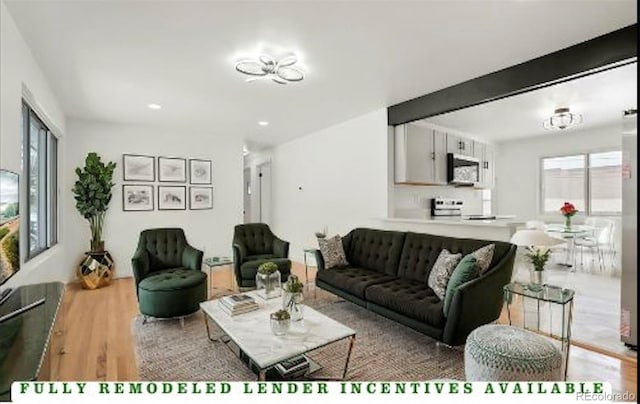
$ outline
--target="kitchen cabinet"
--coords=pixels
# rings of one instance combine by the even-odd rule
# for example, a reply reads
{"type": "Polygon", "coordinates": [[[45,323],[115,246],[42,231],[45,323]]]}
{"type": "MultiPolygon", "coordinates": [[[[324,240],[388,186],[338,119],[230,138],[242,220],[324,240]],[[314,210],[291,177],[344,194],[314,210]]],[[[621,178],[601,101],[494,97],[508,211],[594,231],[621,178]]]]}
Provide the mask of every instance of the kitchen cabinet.
{"type": "Polygon", "coordinates": [[[485,146],[483,163],[481,165],[481,171],[484,172],[484,177],[483,184],[484,188],[491,189],[495,187],[495,159],[495,149],[490,145],[483,145],[485,146]]]}
{"type": "Polygon", "coordinates": [[[480,163],[479,181],[476,187],[490,189],[494,187],[495,183],[495,152],[493,146],[478,142],[474,142],[474,157],[477,158],[480,163]]]}
{"type": "Polygon", "coordinates": [[[474,143],[471,139],[461,136],[455,134],[447,133],[447,152],[457,154],[470,156],[474,156],[474,143]]]}
{"type": "Polygon", "coordinates": [[[410,184],[446,184],[446,157],[447,147],[445,134],[431,128],[414,123],[409,123],[396,126],[394,132],[395,162],[395,182],[410,184]]]}

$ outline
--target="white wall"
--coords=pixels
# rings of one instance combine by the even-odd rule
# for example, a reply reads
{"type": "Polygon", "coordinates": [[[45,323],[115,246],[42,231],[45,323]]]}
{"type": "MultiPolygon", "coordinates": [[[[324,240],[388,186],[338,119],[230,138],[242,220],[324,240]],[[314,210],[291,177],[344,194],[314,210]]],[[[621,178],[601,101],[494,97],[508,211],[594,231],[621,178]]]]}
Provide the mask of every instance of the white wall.
{"type": "Polygon", "coordinates": [[[387,112],[385,107],[350,120],[279,145],[272,149],[273,197],[273,230],[280,237],[291,242],[290,257],[297,261],[303,261],[303,246],[318,246],[314,233],[327,226],[330,235],[343,234],[358,226],[376,226],[376,218],[387,216],[387,112]]]}
{"type": "MultiPolygon", "coordinates": [[[[71,184],[75,181],[75,168],[82,165],[88,151],[98,152],[104,161],[115,161],[117,165],[114,177],[116,185],[113,190],[113,198],[105,221],[104,238],[106,247],[111,253],[116,263],[116,277],[132,276],[130,261],[136,247],[140,231],[148,228],[169,226],[183,228],[190,244],[205,251],[205,255],[231,255],[233,226],[242,222],[242,195],[243,173],[242,140],[233,136],[219,136],[209,133],[188,133],[183,130],[172,130],[145,126],[97,123],[70,119],[68,123],[69,146],[63,173],[72,179],[71,184]],[[153,183],[156,210],[147,212],[123,212],[122,207],[122,153],[188,158],[211,159],[213,164],[214,209],[210,210],[157,211],[157,182],[153,183]]],[[[75,209],[74,202],[71,198],[64,211],[67,222],[67,267],[74,267],[88,248],[90,236],[88,224],[75,209]]],[[[71,193],[69,187],[65,192],[71,193]]]]}
{"type": "MultiPolygon", "coordinates": [[[[60,160],[64,158],[66,150],[65,125],[65,116],[55,96],[26,43],[16,26],[3,1],[0,6],[0,167],[21,173],[21,119],[22,115],[21,111],[22,99],[25,98],[49,127],[59,138],[59,146],[60,160]]],[[[24,263],[26,239],[27,234],[24,220],[23,220],[21,246],[23,263],[19,272],[7,281],[4,286],[13,287],[23,284],[52,281],[66,281],[70,271],[63,266],[65,247],[64,237],[59,237],[59,244],[50,250],[29,261],[24,263]]],[[[24,207],[26,193],[25,175],[21,175],[21,202],[24,207]]],[[[59,185],[61,189],[68,186],[63,179],[59,185]]],[[[64,202],[66,195],[59,195],[60,204],[64,202]]],[[[60,221],[64,228],[64,215],[60,221]]]]}

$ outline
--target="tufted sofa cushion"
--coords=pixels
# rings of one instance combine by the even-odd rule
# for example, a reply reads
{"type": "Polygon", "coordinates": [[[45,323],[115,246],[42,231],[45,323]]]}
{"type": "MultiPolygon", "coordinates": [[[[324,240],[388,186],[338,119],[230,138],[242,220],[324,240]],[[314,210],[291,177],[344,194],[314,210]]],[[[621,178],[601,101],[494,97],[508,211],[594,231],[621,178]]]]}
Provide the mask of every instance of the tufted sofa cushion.
{"type": "Polygon", "coordinates": [[[247,255],[260,255],[273,254],[273,248],[274,236],[268,225],[261,223],[253,223],[251,224],[239,225],[235,227],[233,243],[242,244],[246,249],[247,255]]]}
{"type": "Polygon", "coordinates": [[[452,254],[460,253],[464,256],[488,244],[495,244],[495,250],[490,267],[492,267],[509,252],[511,244],[504,242],[500,242],[470,239],[455,238],[426,234],[407,232],[405,241],[399,261],[398,277],[406,279],[418,281],[426,283],[432,268],[438,257],[441,250],[445,249],[449,250],[452,254]]]}
{"type": "Polygon", "coordinates": [[[392,231],[387,231],[361,228],[357,228],[349,233],[347,239],[347,243],[344,243],[347,260],[351,266],[369,269],[384,273],[395,277],[405,236],[405,233],[392,231]]]}
{"type": "Polygon", "coordinates": [[[366,300],[387,308],[411,318],[425,323],[437,328],[442,328],[446,321],[442,308],[443,303],[426,284],[404,279],[396,279],[392,281],[374,285],[367,288],[365,294],[366,300]]]}
{"type": "Polygon", "coordinates": [[[150,267],[156,269],[163,269],[179,267],[183,265],[182,262],[183,252],[187,243],[183,230],[178,228],[166,228],[162,229],[151,229],[142,231],[140,236],[138,248],[142,248],[149,253],[150,263],[150,267]]]}
{"type": "Polygon", "coordinates": [[[206,276],[205,272],[182,268],[173,268],[154,272],[139,283],[139,288],[149,291],[168,291],[184,289],[195,286],[205,281],[207,276],[206,276]]]}
{"type": "Polygon", "coordinates": [[[322,270],[317,273],[317,279],[347,292],[361,299],[365,298],[365,289],[370,286],[379,283],[387,282],[395,278],[375,270],[360,268],[355,268],[351,267],[346,269],[335,268],[322,270]]]}

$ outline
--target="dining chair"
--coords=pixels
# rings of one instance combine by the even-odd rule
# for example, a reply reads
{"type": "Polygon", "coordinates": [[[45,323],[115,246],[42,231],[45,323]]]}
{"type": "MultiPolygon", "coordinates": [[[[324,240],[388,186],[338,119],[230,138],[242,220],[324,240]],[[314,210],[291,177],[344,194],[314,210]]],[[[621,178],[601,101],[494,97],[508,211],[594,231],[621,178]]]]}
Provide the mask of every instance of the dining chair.
{"type": "MultiPolygon", "coordinates": [[[[580,256],[581,266],[584,266],[584,250],[588,249],[591,254],[591,262],[594,263],[596,256],[598,258],[600,270],[603,271],[606,269],[606,265],[604,251],[606,248],[609,252],[616,249],[612,243],[613,239],[614,221],[604,218],[589,217],[585,219],[585,225],[588,230],[585,234],[578,237],[574,241],[575,247],[580,249],[580,256]]],[[[612,260],[612,267],[614,266],[612,260]]]]}

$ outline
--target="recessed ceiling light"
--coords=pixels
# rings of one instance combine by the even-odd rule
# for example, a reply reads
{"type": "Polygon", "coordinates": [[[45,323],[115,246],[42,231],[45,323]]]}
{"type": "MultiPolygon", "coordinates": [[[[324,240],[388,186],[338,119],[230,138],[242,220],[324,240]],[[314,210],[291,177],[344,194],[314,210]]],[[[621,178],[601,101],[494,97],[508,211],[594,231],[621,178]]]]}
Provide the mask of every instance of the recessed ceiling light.
{"type": "Polygon", "coordinates": [[[260,121],[259,120],[258,125],[263,126],[268,126],[269,124],[269,122],[267,121],[260,121]]]}
{"type": "Polygon", "coordinates": [[[161,105],[153,103],[149,104],[148,103],[148,108],[154,110],[159,110],[163,107],[161,105]]]}

